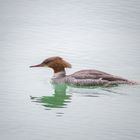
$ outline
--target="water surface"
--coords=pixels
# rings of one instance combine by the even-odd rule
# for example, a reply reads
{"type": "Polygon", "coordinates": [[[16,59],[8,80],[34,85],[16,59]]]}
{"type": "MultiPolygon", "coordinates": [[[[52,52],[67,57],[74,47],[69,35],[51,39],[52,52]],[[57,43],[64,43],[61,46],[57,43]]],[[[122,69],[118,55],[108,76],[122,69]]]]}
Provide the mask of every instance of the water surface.
{"type": "Polygon", "coordinates": [[[41,1],[25,0],[20,1],[18,0],[0,0],[0,51],[0,113],[0,139],[5,140],[21,140],[25,139],[34,140],[59,140],[74,140],[78,139],[83,140],[136,140],[140,140],[140,108],[140,86],[121,86],[109,88],[89,88],[68,87],[64,85],[55,86],[50,83],[50,79],[53,73],[50,69],[45,68],[29,69],[29,65],[37,64],[48,57],[57,55],[63,57],[73,65],[73,69],[68,69],[67,72],[69,74],[82,69],[93,68],[134,80],[140,81],[140,46],[140,0],[80,0],[39,0],[41,1]]]}

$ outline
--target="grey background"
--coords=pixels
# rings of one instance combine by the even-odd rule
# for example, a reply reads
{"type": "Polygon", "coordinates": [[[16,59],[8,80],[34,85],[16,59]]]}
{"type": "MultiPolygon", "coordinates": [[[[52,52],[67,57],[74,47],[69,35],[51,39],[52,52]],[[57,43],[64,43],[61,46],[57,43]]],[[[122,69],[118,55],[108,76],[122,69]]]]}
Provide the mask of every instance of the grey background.
{"type": "Polygon", "coordinates": [[[52,86],[49,81],[53,73],[50,69],[29,69],[30,65],[39,63],[47,57],[57,55],[63,57],[73,65],[72,69],[67,70],[68,74],[81,69],[92,68],[97,69],[128,78],[128,79],[140,81],[140,46],[140,0],[63,0],[0,0],[0,140],[21,140],[25,139],[34,140],[59,140],[74,140],[78,139],[85,140],[85,139],[92,140],[140,140],[140,124],[139,120],[140,116],[140,112],[139,108],[140,104],[140,86],[121,86],[111,89],[111,91],[106,91],[101,88],[95,89],[68,89],[67,93],[72,96],[71,102],[67,104],[67,108],[60,108],[47,110],[40,104],[31,101],[29,96],[53,96],[54,91],[52,86]]]}

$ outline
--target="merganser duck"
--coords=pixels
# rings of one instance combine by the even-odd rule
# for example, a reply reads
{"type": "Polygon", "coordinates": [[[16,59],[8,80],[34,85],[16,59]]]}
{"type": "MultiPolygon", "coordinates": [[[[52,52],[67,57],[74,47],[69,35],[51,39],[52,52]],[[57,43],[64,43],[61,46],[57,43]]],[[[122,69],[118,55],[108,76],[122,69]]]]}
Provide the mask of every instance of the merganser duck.
{"type": "Polygon", "coordinates": [[[41,64],[30,66],[31,68],[34,67],[46,67],[46,66],[53,69],[54,73],[54,76],[52,78],[52,82],[57,84],[61,83],[65,83],[69,85],[84,86],[108,86],[122,84],[134,84],[136,83],[123,78],[109,74],[105,72],[100,71],[92,69],[90,70],[81,70],[70,75],[66,75],[65,68],[70,68],[72,67],[71,64],[66,61],[62,58],[58,56],[54,56],[56,57],[51,57],[44,60],[41,64]]]}

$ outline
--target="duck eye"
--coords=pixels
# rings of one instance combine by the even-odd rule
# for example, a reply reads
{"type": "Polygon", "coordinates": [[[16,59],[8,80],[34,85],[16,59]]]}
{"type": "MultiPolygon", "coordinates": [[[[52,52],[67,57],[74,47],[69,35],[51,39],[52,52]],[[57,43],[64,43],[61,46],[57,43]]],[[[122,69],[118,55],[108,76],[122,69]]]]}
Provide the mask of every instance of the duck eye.
{"type": "Polygon", "coordinates": [[[42,64],[47,64],[51,61],[48,60],[46,60],[42,62],[44,63],[42,64]]]}

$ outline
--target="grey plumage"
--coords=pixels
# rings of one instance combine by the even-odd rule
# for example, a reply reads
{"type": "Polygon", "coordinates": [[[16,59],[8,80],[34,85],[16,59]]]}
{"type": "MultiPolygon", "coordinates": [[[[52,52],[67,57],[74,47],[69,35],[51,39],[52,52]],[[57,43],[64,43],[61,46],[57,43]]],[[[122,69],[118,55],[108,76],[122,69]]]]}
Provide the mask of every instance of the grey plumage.
{"type": "Polygon", "coordinates": [[[134,82],[132,82],[126,79],[112,75],[101,71],[95,70],[82,70],[80,71],[74,73],[74,74],[66,76],[61,78],[57,78],[53,79],[53,82],[58,83],[65,83],[74,85],[87,86],[94,86],[103,85],[107,86],[121,84],[134,84],[134,82]]]}

